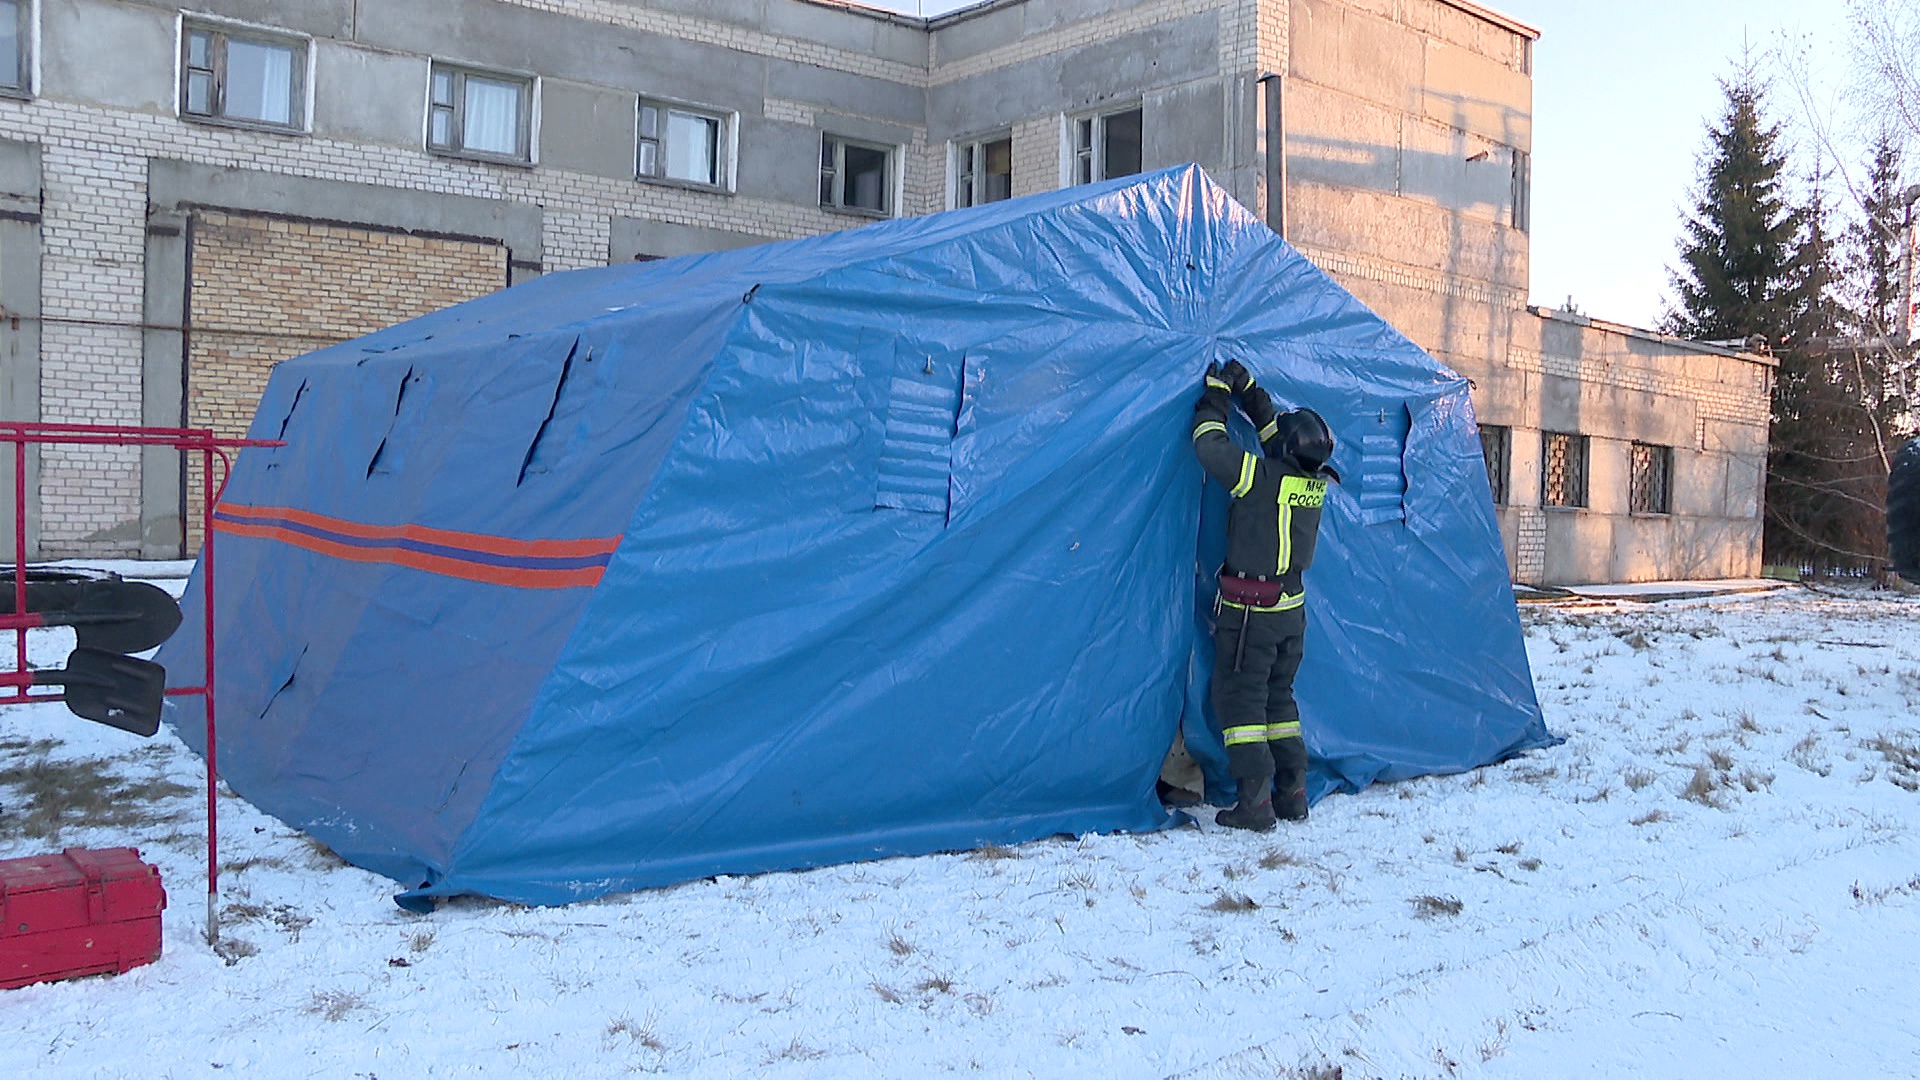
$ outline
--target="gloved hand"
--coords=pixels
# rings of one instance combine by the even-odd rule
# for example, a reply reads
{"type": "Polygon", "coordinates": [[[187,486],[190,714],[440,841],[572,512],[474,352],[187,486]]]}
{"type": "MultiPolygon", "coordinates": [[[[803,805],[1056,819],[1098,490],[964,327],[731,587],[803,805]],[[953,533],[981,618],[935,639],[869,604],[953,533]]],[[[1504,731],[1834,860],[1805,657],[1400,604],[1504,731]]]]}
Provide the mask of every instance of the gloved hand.
{"type": "Polygon", "coordinates": [[[1230,359],[1221,370],[1221,377],[1228,385],[1230,392],[1236,395],[1243,394],[1255,385],[1255,381],[1249,370],[1236,359],[1230,359]]]}
{"type": "Polygon", "coordinates": [[[1205,390],[1221,390],[1230,394],[1234,392],[1232,384],[1226,377],[1220,364],[1216,361],[1209,364],[1205,374],[1205,390]]]}

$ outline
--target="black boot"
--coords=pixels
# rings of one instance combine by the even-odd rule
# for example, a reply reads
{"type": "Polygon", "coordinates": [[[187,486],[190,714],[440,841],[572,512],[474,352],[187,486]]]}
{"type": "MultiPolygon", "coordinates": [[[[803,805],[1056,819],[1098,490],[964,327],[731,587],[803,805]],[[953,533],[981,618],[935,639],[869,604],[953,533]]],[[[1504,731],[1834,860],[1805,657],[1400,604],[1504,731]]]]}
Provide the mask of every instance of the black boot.
{"type": "Polygon", "coordinates": [[[1276,784],[1273,800],[1273,808],[1277,819],[1292,822],[1299,822],[1307,820],[1309,812],[1307,796],[1303,778],[1285,786],[1276,784]]]}
{"type": "Polygon", "coordinates": [[[1309,815],[1305,783],[1308,762],[1304,742],[1297,737],[1268,743],[1276,763],[1273,803],[1277,819],[1294,822],[1305,821],[1309,815]]]}
{"type": "Polygon", "coordinates": [[[1259,832],[1270,831],[1276,826],[1276,819],[1272,797],[1272,778],[1263,776],[1251,779],[1237,779],[1238,803],[1232,808],[1220,811],[1216,816],[1216,823],[1223,826],[1259,832]]]}

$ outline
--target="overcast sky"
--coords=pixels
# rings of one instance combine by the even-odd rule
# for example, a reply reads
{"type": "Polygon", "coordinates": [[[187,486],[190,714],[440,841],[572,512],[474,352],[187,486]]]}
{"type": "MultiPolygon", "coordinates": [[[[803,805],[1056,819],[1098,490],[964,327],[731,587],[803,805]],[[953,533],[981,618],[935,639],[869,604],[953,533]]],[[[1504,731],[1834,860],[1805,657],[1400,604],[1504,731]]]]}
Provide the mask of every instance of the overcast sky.
{"type": "MultiPolygon", "coordinates": [[[[1589,315],[1645,326],[1658,319],[1704,130],[1722,104],[1717,79],[1731,72],[1746,40],[1761,57],[1770,57],[1787,34],[1811,44],[1819,73],[1833,82],[1845,49],[1846,0],[1483,0],[1487,5],[1544,31],[1536,48],[1532,296],[1535,302],[1560,308],[1570,296],[1589,315]]],[[[933,15],[966,5],[942,0],[868,0],[897,11],[933,15]]],[[[1780,119],[1799,114],[1799,103],[1783,79],[1773,98],[1780,119]]]]}

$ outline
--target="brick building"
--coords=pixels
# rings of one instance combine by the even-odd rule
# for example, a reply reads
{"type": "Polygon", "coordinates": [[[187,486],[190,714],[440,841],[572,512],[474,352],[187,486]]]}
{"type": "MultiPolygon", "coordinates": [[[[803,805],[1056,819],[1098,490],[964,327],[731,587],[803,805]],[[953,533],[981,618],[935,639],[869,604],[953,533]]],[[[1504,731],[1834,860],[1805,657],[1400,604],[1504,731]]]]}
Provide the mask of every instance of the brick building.
{"type": "MultiPolygon", "coordinates": [[[[188,9],[142,0],[0,0],[0,419],[194,425],[242,431],[271,362],[548,271],[735,247],[1195,161],[1358,296],[1472,380],[1514,575],[1534,583],[1723,576],[1757,571],[1770,366],[1766,359],[1525,306],[1533,29],[1464,0],[994,0],[929,21],[820,0],[215,0],[188,9]]],[[[30,554],[176,555],[193,547],[182,468],[168,453],[50,448],[29,466],[30,554]]]]}

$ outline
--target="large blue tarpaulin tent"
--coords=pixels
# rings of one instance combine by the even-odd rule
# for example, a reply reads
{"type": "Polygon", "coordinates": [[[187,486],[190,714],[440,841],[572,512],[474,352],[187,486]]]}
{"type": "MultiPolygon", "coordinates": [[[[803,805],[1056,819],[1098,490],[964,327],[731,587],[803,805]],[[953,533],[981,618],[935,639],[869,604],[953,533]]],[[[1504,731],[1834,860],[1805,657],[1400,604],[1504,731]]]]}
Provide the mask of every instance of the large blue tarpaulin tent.
{"type": "MultiPolygon", "coordinates": [[[[1190,411],[1209,360],[1240,357],[1283,404],[1319,409],[1341,440],[1318,560],[1308,577],[1310,628],[1299,694],[1312,756],[1311,793],[1477,766],[1545,743],[1464,379],[1420,351],[1233,202],[1195,167],[716,255],[556,274],[276,366],[249,434],[287,445],[243,452],[217,514],[220,765],[237,793],[408,889],[402,901],[468,893],[546,904],[706,876],[1025,841],[1052,834],[1163,827],[1154,781],[1177,729],[1222,791],[1224,755],[1205,718],[1210,608],[1227,494],[1205,480],[1189,446],[1190,411]]],[[[198,671],[197,602],[160,659],[171,671],[198,671]]],[[[201,726],[197,699],[172,700],[172,722],[191,742],[201,726]]]]}

